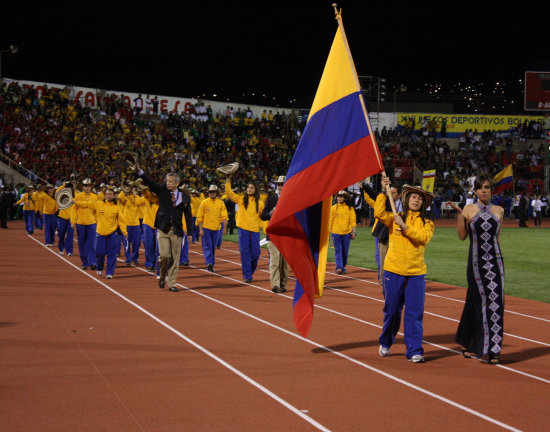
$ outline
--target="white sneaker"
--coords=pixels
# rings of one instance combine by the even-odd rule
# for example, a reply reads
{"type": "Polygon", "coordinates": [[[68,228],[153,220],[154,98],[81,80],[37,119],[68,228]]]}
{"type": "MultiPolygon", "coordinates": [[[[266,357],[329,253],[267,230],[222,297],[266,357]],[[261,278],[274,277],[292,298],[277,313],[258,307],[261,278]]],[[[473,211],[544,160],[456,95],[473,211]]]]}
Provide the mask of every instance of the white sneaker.
{"type": "Polygon", "coordinates": [[[380,356],[384,357],[388,357],[390,354],[390,348],[387,348],[381,345],[380,344],[379,351],[380,356]]]}
{"type": "Polygon", "coordinates": [[[414,355],[408,360],[414,363],[425,363],[426,361],[424,357],[422,355],[419,354],[415,355],[414,355]]]}
{"type": "Polygon", "coordinates": [[[100,270],[98,270],[97,273],[98,276],[102,276],[102,271],[100,270]]]}
{"type": "Polygon", "coordinates": [[[67,253],[67,256],[70,256],[68,257],[72,256],[72,253],[67,253]]]}
{"type": "Polygon", "coordinates": [[[59,255],[64,255],[64,251],[59,251],[59,255]]]}
{"type": "Polygon", "coordinates": [[[111,279],[114,277],[111,275],[106,275],[106,279],[111,279]]]}

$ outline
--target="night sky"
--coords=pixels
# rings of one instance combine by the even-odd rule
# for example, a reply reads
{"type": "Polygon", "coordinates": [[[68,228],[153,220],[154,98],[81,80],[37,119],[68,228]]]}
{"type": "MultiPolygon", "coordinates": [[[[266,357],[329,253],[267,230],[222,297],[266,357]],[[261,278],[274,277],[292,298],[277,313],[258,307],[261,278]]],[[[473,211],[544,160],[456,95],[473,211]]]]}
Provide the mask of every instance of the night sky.
{"type": "MultiPolygon", "coordinates": [[[[279,2],[266,1],[200,2],[108,1],[34,2],[20,0],[2,2],[0,36],[1,50],[13,44],[20,48],[16,55],[2,54],[2,75],[12,78],[163,95],[211,98],[212,93],[241,100],[243,94],[264,94],[286,107],[285,100],[296,98],[302,101],[313,98],[337,27],[331,1],[279,2]]],[[[427,82],[436,83],[518,81],[527,69],[550,68],[549,34],[542,2],[522,2],[532,9],[508,8],[501,2],[409,2],[407,6],[388,1],[356,1],[344,0],[337,3],[343,10],[343,21],[359,75],[373,75],[387,78],[389,86],[403,84],[413,88],[427,82]]]]}

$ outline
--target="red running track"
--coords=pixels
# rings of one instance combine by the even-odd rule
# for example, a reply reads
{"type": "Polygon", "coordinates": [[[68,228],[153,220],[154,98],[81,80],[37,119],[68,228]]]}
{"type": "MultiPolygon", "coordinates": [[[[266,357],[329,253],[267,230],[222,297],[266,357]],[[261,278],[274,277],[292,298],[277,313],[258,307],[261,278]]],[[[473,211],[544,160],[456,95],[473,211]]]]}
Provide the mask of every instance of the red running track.
{"type": "Polygon", "coordinates": [[[112,281],[80,269],[80,258],[61,256],[43,245],[42,232],[27,237],[20,222],[11,222],[9,230],[0,230],[0,431],[303,431],[424,430],[428,431],[501,430],[547,431],[550,418],[550,305],[507,296],[502,364],[494,367],[461,356],[454,339],[466,289],[429,282],[427,286],[424,344],[427,364],[407,363],[401,335],[388,359],[377,355],[383,302],[374,272],[351,267],[347,275],[336,275],[330,263],[324,297],[317,300],[314,323],[308,339],[301,338],[294,329],[292,319],[292,290],[282,296],[270,293],[265,250],[252,284],[242,282],[237,245],[225,242],[217,254],[216,274],[206,272],[199,245],[191,245],[191,267],[180,269],[179,294],[158,289],[156,278],[141,267],[118,266],[112,281]]]}

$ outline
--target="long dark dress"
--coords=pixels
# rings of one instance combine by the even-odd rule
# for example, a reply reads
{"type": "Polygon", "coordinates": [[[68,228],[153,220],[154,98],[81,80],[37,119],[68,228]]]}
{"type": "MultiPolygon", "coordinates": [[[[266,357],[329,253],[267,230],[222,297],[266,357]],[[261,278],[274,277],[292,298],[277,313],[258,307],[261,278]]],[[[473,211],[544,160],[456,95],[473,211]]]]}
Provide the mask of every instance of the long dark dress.
{"type": "Polygon", "coordinates": [[[477,354],[478,358],[498,357],[501,351],[503,334],[504,296],[504,268],[500,248],[497,240],[500,229],[500,221],[491,211],[492,204],[485,206],[478,202],[479,211],[471,220],[469,226],[470,247],[467,272],[468,286],[466,300],[456,336],[456,340],[459,344],[473,353],[477,354]]]}

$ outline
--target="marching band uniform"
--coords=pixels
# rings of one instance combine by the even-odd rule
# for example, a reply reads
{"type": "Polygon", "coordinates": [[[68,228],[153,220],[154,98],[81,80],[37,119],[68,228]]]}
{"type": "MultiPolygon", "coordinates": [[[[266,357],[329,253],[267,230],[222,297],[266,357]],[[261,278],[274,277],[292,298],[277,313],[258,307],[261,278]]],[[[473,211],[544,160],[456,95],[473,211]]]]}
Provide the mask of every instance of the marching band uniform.
{"type": "MultiPolygon", "coordinates": [[[[217,198],[207,198],[202,201],[198,211],[197,221],[204,234],[202,237],[202,247],[206,266],[209,271],[214,271],[215,259],[215,252],[221,223],[228,220],[227,210],[224,203],[217,198]]],[[[217,187],[213,185],[210,190],[218,191],[217,187]]]]}
{"type": "Polygon", "coordinates": [[[196,193],[191,198],[191,205],[193,225],[192,232],[192,243],[194,243],[199,240],[199,232],[198,225],[196,221],[198,212],[198,210],[203,199],[196,193]]]}
{"type": "Polygon", "coordinates": [[[107,261],[106,278],[112,278],[116,267],[117,256],[119,244],[118,241],[117,228],[121,231],[124,236],[128,234],[121,208],[113,201],[98,200],[90,201],[79,201],[75,200],[75,204],[79,205],[79,207],[93,209],[97,218],[96,258],[98,275],[102,275],[105,263],[105,256],[107,256],[107,261]]]}
{"type": "Polygon", "coordinates": [[[96,218],[94,208],[87,205],[84,207],[79,204],[85,202],[91,203],[97,201],[97,195],[93,193],[80,192],[75,195],[75,220],[80,258],[82,263],[82,268],[86,270],[89,265],[92,269],[96,269],[96,255],[95,251],[96,235],[96,218]]]}
{"type": "Polygon", "coordinates": [[[56,213],[58,209],[56,201],[53,196],[47,193],[43,193],[41,197],[41,201],[42,207],[41,213],[43,214],[44,220],[45,244],[49,247],[53,246],[55,242],[55,235],[57,224],[57,220],[56,213]]]}
{"type": "Polygon", "coordinates": [[[143,240],[145,251],[145,266],[147,270],[153,270],[157,267],[158,257],[157,231],[154,224],[157,211],[159,207],[158,202],[158,198],[147,190],[143,192],[146,199],[146,203],[143,207],[144,211],[143,225],[143,240]]]}
{"type": "Polygon", "coordinates": [[[239,247],[241,255],[241,259],[243,279],[248,282],[252,281],[252,277],[256,269],[258,260],[261,252],[259,243],[260,239],[260,230],[261,222],[260,215],[263,209],[264,205],[260,200],[256,208],[256,200],[253,196],[249,196],[248,205],[245,209],[243,196],[233,192],[230,181],[225,182],[225,191],[229,199],[236,203],[238,207],[236,218],[238,230],[239,247]]]}
{"type": "Polygon", "coordinates": [[[40,190],[38,190],[33,193],[32,197],[35,203],[34,216],[34,224],[37,229],[42,230],[43,228],[43,221],[41,211],[41,206],[40,202],[42,197],[43,192],[40,190]]]}
{"type": "Polygon", "coordinates": [[[33,192],[33,188],[29,187],[27,193],[23,194],[19,200],[14,204],[18,205],[23,204],[23,216],[25,223],[26,231],[28,235],[33,234],[34,230],[34,217],[35,205],[32,196],[33,192]]]}
{"type": "Polygon", "coordinates": [[[133,262],[137,267],[139,256],[139,250],[141,242],[141,233],[138,208],[146,205],[146,199],[133,194],[127,195],[123,192],[120,192],[118,199],[123,206],[123,216],[127,227],[128,235],[125,246],[125,250],[126,264],[129,265],[133,262]]]}
{"type": "MultiPolygon", "coordinates": [[[[346,273],[346,268],[350,243],[350,239],[355,236],[356,218],[355,209],[344,202],[344,203],[337,203],[330,207],[329,232],[332,233],[333,244],[335,249],[335,254],[336,272],[339,274],[346,273]]],[[[347,198],[347,192],[341,191],[337,195],[347,198]]]]}
{"type": "MultiPolygon", "coordinates": [[[[76,217],[74,204],[70,207],[59,211],[57,215],[57,221],[58,243],[59,254],[61,255],[65,253],[69,256],[72,256],[73,252],[74,232],[71,222],[71,218],[74,221],[76,217]]],[[[63,185],[58,188],[56,192],[66,186],[63,185]]]]}

